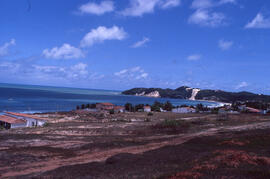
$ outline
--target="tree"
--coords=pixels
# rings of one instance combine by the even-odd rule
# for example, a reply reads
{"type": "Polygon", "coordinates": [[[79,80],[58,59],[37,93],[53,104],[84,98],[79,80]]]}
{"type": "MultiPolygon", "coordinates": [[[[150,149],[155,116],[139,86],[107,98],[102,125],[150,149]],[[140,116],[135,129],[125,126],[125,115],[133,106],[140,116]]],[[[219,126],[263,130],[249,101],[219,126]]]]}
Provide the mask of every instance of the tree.
{"type": "Polygon", "coordinates": [[[139,104],[135,106],[135,111],[143,110],[144,108],[144,104],[139,104]]]}
{"type": "Polygon", "coordinates": [[[196,105],[196,110],[199,111],[204,111],[204,107],[201,103],[196,105]]]}
{"type": "Polygon", "coordinates": [[[85,105],[83,103],[81,106],[81,109],[85,109],[85,105]]]}
{"type": "Polygon", "coordinates": [[[95,109],[96,108],[96,104],[91,104],[90,107],[91,109],[95,109]]]}
{"type": "Polygon", "coordinates": [[[164,104],[164,108],[163,109],[167,111],[172,111],[173,107],[173,105],[168,101],[164,104]]]}
{"type": "Polygon", "coordinates": [[[160,112],[160,108],[163,108],[163,104],[157,101],[156,100],[152,106],[151,107],[152,112],[153,111],[160,112]]]}
{"type": "Polygon", "coordinates": [[[80,108],[79,104],[78,106],[77,104],[76,109],[79,110],[80,108]]]}
{"type": "Polygon", "coordinates": [[[90,108],[90,104],[87,104],[86,107],[88,110],[90,108]]]}
{"type": "Polygon", "coordinates": [[[126,103],[125,106],[125,110],[131,112],[133,111],[133,107],[131,103],[126,103]]]}

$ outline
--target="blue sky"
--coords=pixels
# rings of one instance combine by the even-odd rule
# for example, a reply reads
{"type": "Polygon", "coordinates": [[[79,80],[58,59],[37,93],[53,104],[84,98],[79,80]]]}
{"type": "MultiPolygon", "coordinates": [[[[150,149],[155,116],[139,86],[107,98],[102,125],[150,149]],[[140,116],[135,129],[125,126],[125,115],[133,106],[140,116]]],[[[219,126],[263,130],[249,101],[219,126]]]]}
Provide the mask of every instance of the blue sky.
{"type": "Polygon", "coordinates": [[[252,1],[246,0],[110,0],[0,0],[0,82],[7,83],[62,86],[88,88],[121,90],[136,87],[151,87],[174,88],[184,85],[195,87],[211,89],[220,89],[232,91],[249,91],[270,94],[270,58],[269,44],[270,40],[270,2],[263,0],[252,1]]]}

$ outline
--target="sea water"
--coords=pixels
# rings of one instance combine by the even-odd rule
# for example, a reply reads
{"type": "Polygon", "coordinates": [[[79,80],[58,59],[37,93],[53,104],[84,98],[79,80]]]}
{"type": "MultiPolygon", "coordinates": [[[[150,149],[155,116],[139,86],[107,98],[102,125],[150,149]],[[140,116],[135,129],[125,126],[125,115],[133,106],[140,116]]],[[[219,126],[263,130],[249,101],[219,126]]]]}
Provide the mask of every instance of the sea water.
{"type": "Polygon", "coordinates": [[[163,102],[170,101],[174,106],[183,105],[191,105],[195,106],[200,103],[206,106],[213,107],[223,105],[220,103],[215,102],[199,101],[195,101],[179,99],[157,98],[144,97],[136,96],[132,96],[122,95],[121,91],[105,90],[83,89],[73,88],[40,86],[24,85],[4,84],[0,84],[0,112],[6,111],[21,112],[31,113],[44,112],[69,111],[75,109],[77,105],[92,103],[108,102],[117,105],[124,105],[125,103],[140,104],[147,104],[151,105],[156,101],[163,102]]]}

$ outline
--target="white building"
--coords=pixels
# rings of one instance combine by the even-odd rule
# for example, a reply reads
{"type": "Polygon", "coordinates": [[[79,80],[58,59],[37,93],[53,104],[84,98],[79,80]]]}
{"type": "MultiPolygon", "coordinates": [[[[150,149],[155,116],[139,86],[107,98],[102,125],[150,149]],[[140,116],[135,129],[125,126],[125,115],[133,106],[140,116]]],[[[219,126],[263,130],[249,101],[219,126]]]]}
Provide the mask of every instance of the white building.
{"type": "Polygon", "coordinates": [[[117,113],[123,113],[125,111],[125,107],[123,106],[115,106],[114,108],[114,112],[117,113]]]}
{"type": "Polygon", "coordinates": [[[26,121],[19,119],[9,116],[5,115],[1,115],[0,118],[0,127],[3,128],[7,129],[16,128],[26,127],[27,124],[26,121]]]}
{"type": "Polygon", "coordinates": [[[151,106],[144,106],[144,112],[151,112],[151,106]]]}
{"type": "Polygon", "coordinates": [[[194,113],[197,111],[193,108],[187,107],[178,107],[180,108],[176,108],[172,109],[172,112],[175,113],[194,113]]]}
{"type": "Polygon", "coordinates": [[[27,114],[17,113],[10,112],[6,112],[6,115],[4,116],[7,116],[17,119],[24,121],[25,121],[26,125],[27,126],[23,126],[26,127],[42,126],[47,122],[43,119],[32,115],[27,114]]]}

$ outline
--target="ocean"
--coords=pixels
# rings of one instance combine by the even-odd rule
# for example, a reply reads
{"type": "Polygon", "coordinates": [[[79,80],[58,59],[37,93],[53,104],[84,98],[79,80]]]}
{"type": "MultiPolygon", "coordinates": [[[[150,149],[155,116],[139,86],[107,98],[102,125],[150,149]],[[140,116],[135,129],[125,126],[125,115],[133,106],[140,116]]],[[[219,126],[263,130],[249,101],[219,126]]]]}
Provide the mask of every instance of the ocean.
{"type": "Polygon", "coordinates": [[[92,103],[107,102],[112,103],[116,105],[123,105],[128,102],[134,104],[152,104],[156,101],[163,102],[170,101],[174,106],[181,105],[192,105],[194,106],[201,103],[206,106],[213,107],[222,105],[221,103],[202,101],[194,101],[178,99],[156,98],[134,96],[130,96],[122,95],[121,91],[105,90],[83,89],[75,88],[57,87],[39,86],[25,85],[3,84],[0,83],[0,112],[7,111],[29,113],[51,112],[64,111],[69,111],[75,109],[77,105],[92,103]]]}

